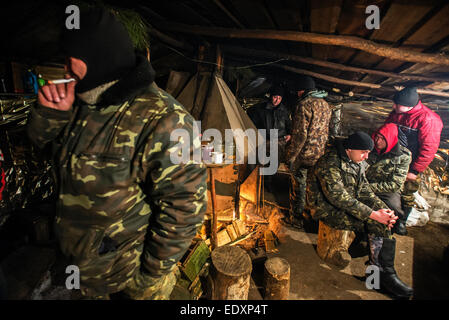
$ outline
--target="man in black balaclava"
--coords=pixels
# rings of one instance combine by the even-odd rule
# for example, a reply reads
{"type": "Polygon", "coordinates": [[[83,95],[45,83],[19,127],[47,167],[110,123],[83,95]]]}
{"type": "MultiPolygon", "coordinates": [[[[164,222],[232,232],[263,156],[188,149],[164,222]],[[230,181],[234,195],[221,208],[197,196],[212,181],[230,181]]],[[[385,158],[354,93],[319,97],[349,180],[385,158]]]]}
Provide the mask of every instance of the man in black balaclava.
{"type": "Polygon", "coordinates": [[[200,162],[190,161],[195,153],[200,153],[200,140],[193,129],[194,120],[181,104],[154,84],[154,71],[146,58],[135,54],[132,42],[125,28],[108,9],[90,9],[80,12],[80,30],[65,30],[61,43],[67,58],[67,76],[77,80],[69,83],[44,85],[38,92],[38,106],[32,109],[27,134],[38,147],[56,151],[54,157],[59,183],[59,196],[55,227],[61,250],[69,263],[79,268],[81,294],[88,299],[108,299],[110,294],[119,292],[130,299],[168,299],[175,284],[178,272],[176,264],[184,255],[203,220],[206,204],[206,167],[200,162]],[[190,153],[179,159],[170,156],[179,154],[180,142],[170,140],[172,130],[181,129],[193,138],[188,140],[190,153]]]}

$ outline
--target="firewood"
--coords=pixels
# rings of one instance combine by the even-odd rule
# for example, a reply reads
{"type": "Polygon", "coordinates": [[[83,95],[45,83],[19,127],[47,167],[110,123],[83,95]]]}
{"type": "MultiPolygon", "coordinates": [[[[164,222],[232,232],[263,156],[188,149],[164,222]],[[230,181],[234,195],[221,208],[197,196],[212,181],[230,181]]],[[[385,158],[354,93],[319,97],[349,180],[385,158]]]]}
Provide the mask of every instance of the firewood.
{"type": "Polygon", "coordinates": [[[231,240],[232,241],[236,240],[238,237],[237,233],[233,225],[231,224],[229,224],[226,228],[226,229],[231,240]]]}
{"type": "Polygon", "coordinates": [[[217,233],[217,247],[223,246],[223,245],[227,244],[232,241],[229,235],[227,230],[225,229],[224,229],[217,233]]]}
{"type": "Polygon", "coordinates": [[[247,233],[246,231],[246,227],[245,222],[242,221],[237,219],[232,222],[233,225],[238,237],[245,235],[247,233]]]}

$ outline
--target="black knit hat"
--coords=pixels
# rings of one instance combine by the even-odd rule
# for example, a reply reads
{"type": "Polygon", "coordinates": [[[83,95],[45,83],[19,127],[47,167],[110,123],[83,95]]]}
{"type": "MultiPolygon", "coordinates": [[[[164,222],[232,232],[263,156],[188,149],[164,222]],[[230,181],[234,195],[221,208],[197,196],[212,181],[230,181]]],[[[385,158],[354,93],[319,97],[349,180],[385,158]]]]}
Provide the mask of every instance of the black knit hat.
{"type": "Polygon", "coordinates": [[[128,72],[135,66],[136,60],[133,43],[124,25],[106,8],[93,8],[80,11],[80,29],[65,29],[61,39],[61,44],[63,52],[69,57],[73,57],[82,60],[87,66],[87,72],[85,77],[76,86],[78,92],[84,92],[94,88],[102,84],[119,79],[128,72]]]}
{"type": "Polygon", "coordinates": [[[394,100],[395,104],[401,105],[403,106],[414,107],[418,104],[419,100],[419,96],[417,92],[417,88],[415,87],[407,87],[402,90],[396,93],[393,100],[394,100]]]}
{"type": "Polygon", "coordinates": [[[345,149],[362,150],[373,150],[374,146],[374,143],[372,139],[367,133],[361,131],[357,131],[351,135],[345,140],[344,139],[343,145],[345,149]]]}
{"type": "Polygon", "coordinates": [[[274,87],[271,91],[271,96],[279,96],[283,97],[284,95],[284,89],[282,87],[278,86],[274,87]]]}
{"type": "Polygon", "coordinates": [[[301,76],[296,80],[295,85],[296,91],[305,90],[311,90],[315,89],[315,82],[312,77],[306,76],[301,76]]]}

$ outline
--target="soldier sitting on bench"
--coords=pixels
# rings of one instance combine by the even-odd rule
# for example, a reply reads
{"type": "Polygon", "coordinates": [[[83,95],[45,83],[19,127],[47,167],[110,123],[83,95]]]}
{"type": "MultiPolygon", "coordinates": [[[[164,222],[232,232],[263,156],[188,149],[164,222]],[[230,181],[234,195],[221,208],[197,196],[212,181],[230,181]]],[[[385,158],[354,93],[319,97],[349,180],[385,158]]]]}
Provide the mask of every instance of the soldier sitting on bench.
{"type": "Polygon", "coordinates": [[[398,277],[394,268],[395,240],[391,235],[391,229],[398,218],[372,191],[365,176],[365,170],[368,165],[365,161],[374,146],[373,140],[368,134],[358,131],[344,140],[337,140],[335,147],[331,148],[317,163],[307,191],[307,202],[313,218],[320,221],[317,249],[318,254],[323,260],[344,268],[351,260],[348,249],[355,236],[354,232],[366,232],[368,236],[370,249],[369,264],[379,267],[381,288],[388,291],[397,297],[408,298],[413,294],[413,289],[404,284],[398,277]]]}

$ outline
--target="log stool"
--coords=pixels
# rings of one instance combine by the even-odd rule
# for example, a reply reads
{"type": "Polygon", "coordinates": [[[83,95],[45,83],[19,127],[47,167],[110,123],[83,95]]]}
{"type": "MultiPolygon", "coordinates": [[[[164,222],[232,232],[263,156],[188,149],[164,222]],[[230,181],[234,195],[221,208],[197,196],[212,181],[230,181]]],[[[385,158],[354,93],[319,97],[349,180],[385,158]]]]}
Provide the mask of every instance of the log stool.
{"type": "Polygon", "coordinates": [[[236,246],[222,246],[213,250],[211,254],[212,265],[211,266],[211,278],[213,283],[212,296],[212,300],[247,300],[250,284],[250,278],[252,270],[252,264],[249,256],[246,251],[236,246]]]}
{"type": "Polygon", "coordinates": [[[321,221],[319,221],[319,227],[317,245],[317,253],[319,257],[325,261],[335,265],[342,268],[346,267],[350,263],[351,259],[348,249],[355,237],[355,233],[353,231],[345,230],[340,230],[332,228],[325,224],[321,221]]]}
{"type": "Polygon", "coordinates": [[[289,295],[290,283],[290,268],[289,264],[286,259],[275,257],[267,260],[264,265],[265,266],[264,273],[264,286],[265,290],[264,299],[267,300],[288,300],[289,295]]]}

